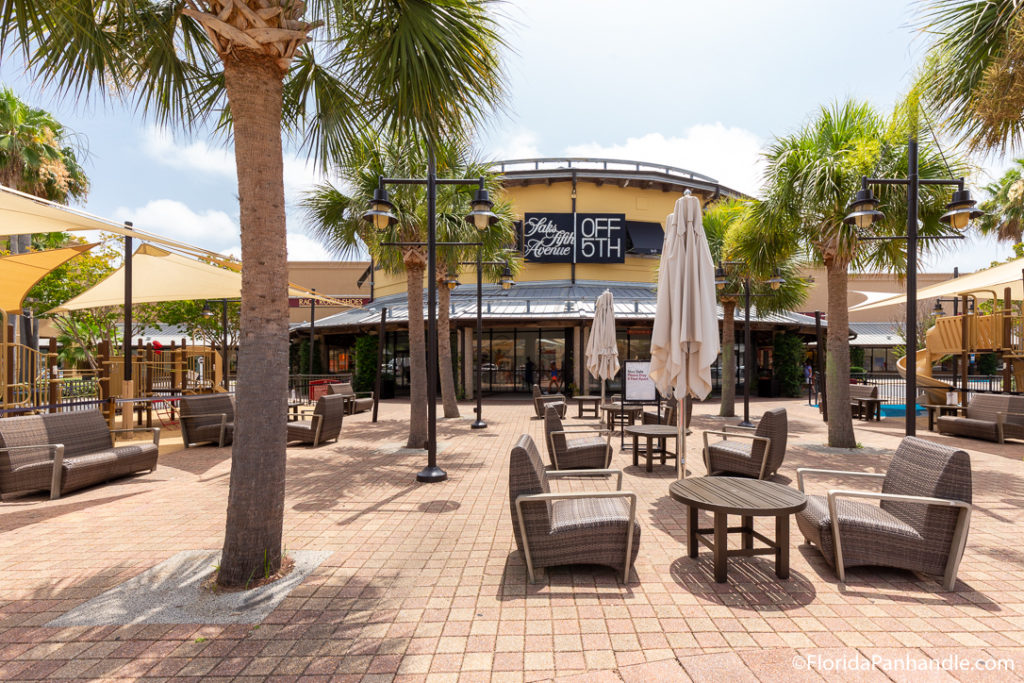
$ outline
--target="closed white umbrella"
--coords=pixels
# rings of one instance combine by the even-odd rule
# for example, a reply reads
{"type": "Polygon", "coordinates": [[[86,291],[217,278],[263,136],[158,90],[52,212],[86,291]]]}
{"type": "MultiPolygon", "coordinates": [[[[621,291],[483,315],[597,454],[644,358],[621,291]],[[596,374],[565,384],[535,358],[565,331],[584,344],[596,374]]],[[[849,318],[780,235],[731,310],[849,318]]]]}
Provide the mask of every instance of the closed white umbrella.
{"type": "Polygon", "coordinates": [[[595,314],[585,354],[586,358],[587,369],[594,378],[599,380],[601,385],[601,405],[605,403],[605,381],[614,377],[619,371],[618,349],[616,339],[613,294],[607,290],[596,299],[595,314]]]}
{"type": "Polygon", "coordinates": [[[677,478],[685,477],[685,400],[689,395],[703,400],[711,390],[711,367],[718,355],[720,348],[715,300],[714,267],[702,224],[702,206],[697,197],[686,194],[676,202],[673,213],[667,216],[664,242],[659,269],[657,306],[652,337],[650,376],[662,394],[672,395],[679,400],[677,478]]]}

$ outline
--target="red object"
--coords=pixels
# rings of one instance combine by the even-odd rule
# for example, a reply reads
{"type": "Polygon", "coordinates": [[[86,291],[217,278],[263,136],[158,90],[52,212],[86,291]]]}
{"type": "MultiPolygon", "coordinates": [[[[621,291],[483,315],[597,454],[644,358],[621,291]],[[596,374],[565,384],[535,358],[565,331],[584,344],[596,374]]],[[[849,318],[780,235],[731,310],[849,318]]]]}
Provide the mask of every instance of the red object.
{"type": "Polygon", "coordinates": [[[337,380],[329,379],[321,379],[319,380],[311,380],[309,383],[309,399],[311,402],[315,402],[322,396],[326,395],[328,392],[327,384],[337,383],[337,380]]]}
{"type": "Polygon", "coordinates": [[[152,346],[156,355],[162,354],[161,353],[163,346],[160,342],[156,341],[152,341],[152,346]]]}

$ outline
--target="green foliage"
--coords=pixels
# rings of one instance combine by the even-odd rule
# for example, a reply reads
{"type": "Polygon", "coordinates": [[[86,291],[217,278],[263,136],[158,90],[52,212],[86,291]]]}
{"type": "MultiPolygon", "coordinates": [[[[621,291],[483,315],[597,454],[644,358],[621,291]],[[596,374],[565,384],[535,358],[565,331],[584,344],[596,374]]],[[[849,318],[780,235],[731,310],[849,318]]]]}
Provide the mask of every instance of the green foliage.
{"type": "Polygon", "coordinates": [[[976,364],[978,374],[985,375],[992,375],[996,374],[998,367],[998,356],[994,353],[985,353],[978,356],[976,364]]]}
{"type": "Polygon", "coordinates": [[[984,234],[993,234],[1001,241],[1021,246],[1022,234],[1024,230],[1024,178],[1021,173],[1024,169],[1024,159],[1016,159],[1013,166],[998,180],[984,187],[989,197],[978,206],[984,213],[977,222],[978,231],[984,234]]]}
{"type": "Polygon", "coordinates": [[[297,347],[296,356],[297,364],[293,366],[294,370],[297,374],[323,374],[324,371],[320,354],[316,352],[313,362],[312,372],[310,369],[310,343],[308,338],[302,338],[293,347],[297,347]]]}
{"type": "MultiPolygon", "coordinates": [[[[223,303],[219,300],[193,300],[165,302],[152,305],[151,316],[156,322],[182,327],[188,336],[202,340],[205,344],[220,346],[223,340],[223,303]],[[203,316],[204,305],[208,305],[212,314],[208,317],[203,316]]],[[[228,313],[228,323],[227,332],[229,348],[237,343],[240,322],[240,302],[229,302],[227,303],[228,313]]]]}
{"type": "Polygon", "coordinates": [[[354,347],[355,372],[353,378],[353,389],[357,392],[373,391],[375,385],[377,368],[378,338],[374,335],[365,335],[357,338],[354,347]]]}
{"type": "Polygon", "coordinates": [[[851,372],[853,372],[853,366],[863,368],[864,364],[865,354],[864,348],[862,347],[850,346],[850,354],[851,372]]]}
{"type": "Polygon", "coordinates": [[[782,396],[791,397],[797,397],[801,396],[803,385],[803,374],[802,363],[806,353],[805,347],[799,336],[789,333],[775,335],[773,346],[773,369],[774,377],[779,383],[782,396]]]}

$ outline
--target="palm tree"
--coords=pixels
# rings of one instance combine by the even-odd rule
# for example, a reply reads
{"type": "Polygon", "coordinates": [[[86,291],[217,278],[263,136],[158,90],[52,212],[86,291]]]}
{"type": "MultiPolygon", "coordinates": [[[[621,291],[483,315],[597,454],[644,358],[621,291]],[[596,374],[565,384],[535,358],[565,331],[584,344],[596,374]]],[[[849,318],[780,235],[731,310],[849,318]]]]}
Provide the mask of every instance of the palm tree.
{"type": "Polygon", "coordinates": [[[366,116],[391,132],[416,132],[433,137],[479,120],[501,96],[501,79],[495,50],[501,45],[488,0],[309,0],[0,0],[0,14],[5,20],[4,40],[15,40],[36,74],[65,93],[84,94],[96,89],[129,97],[145,112],[195,128],[211,115],[230,128],[236,158],[243,263],[236,435],[233,448],[226,530],[218,580],[224,586],[242,586],[258,575],[277,572],[281,561],[286,459],[285,437],[288,359],[287,271],[282,126],[286,122],[320,159],[343,148],[355,122],[366,116]],[[322,37],[314,51],[309,44],[317,28],[322,37]]]}
{"type": "Polygon", "coordinates": [[[987,0],[983,2],[966,2],[962,0],[930,0],[923,3],[918,17],[921,30],[933,36],[922,73],[922,91],[946,120],[946,130],[958,139],[966,140],[972,148],[979,150],[1018,148],[1024,137],[1024,8],[1018,0],[987,0]]]}
{"type": "Polygon", "coordinates": [[[1015,166],[1010,169],[997,181],[986,186],[985,190],[990,197],[978,206],[985,213],[978,221],[978,229],[983,234],[994,234],[1000,241],[1016,244],[1021,242],[1024,229],[1024,168],[1024,159],[1016,159],[1015,166]]]}
{"type": "Polygon", "coordinates": [[[78,161],[75,141],[72,134],[47,111],[29,106],[9,88],[0,88],[0,184],[52,201],[65,204],[84,198],[88,190],[88,180],[78,161]]]}
{"type": "MultiPolygon", "coordinates": [[[[908,165],[906,139],[917,132],[917,111],[912,96],[887,121],[866,103],[848,101],[822,107],[815,118],[794,134],[776,138],[765,152],[766,165],[762,200],[753,206],[752,213],[764,253],[779,253],[800,245],[817,264],[824,265],[827,274],[828,308],[826,385],[829,402],[828,434],[830,446],[851,448],[856,446],[849,402],[848,288],[847,278],[850,269],[882,269],[903,273],[906,263],[905,245],[898,240],[865,241],[854,227],[844,222],[849,201],[865,175],[906,178],[908,165]]],[[[906,221],[906,189],[901,187],[883,187],[878,193],[886,218],[872,227],[876,236],[896,236],[904,234],[906,221]]],[[[919,206],[920,235],[938,235],[950,231],[938,219],[945,209],[946,193],[935,186],[921,186],[919,206]]],[[[922,143],[919,152],[919,171],[922,178],[964,175],[965,165],[955,158],[950,168],[934,146],[922,143]]]]}
{"type": "MultiPolygon", "coordinates": [[[[752,301],[759,313],[766,314],[795,310],[806,297],[808,282],[798,276],[798,263],[792,245],[768,245],[761,239],[759,227],[754,221],[752,208],[757,202],[727,199],[715,203],[704,212],[704,227],[713,259],[717,262],[734,262],[732,266],[725,268],[727,282],[716,291],[723,310],[722,335],[722,380],[720,416],[731,417],[735,415],[736,364],[735,351],[735,316],[737,307],[744,299],[744,281],[750,277],[752,301]],[[775,289],[765,283],[777,275],[784,281],[775,289]],[[781,246],[782,250],[771,251],[771,246],[781,246]]],[[[745,381],[751,381],[752,368],[746,367],[745,381]]]]}

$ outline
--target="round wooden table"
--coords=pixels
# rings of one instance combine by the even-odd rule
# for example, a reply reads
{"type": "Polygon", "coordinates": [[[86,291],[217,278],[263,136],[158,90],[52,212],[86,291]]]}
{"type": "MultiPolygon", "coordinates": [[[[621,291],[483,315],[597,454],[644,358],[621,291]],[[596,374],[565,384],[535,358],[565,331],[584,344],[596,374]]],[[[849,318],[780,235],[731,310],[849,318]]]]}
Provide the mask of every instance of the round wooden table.
{"type": "Polygon", "coordinates": [[[628,426],[624,428],[625,434],[632,436],[633,465],[638,467],[638,453],[639,439],[643,436],[646,440],[645,456],[646,460],[646,471],[651,473],[654,452],[653,443],[656,439],[658,443],[657,453],[659,451],[662,466],[666,464],[666,459],[673,460],[678,457],[677,453],[666,453],[666,442],[668,438],[678,438],[678,428],[673,425],[649,424],[628,426]]]}
{"type": "Polygon", "coordinates": [[[600,418],[599,409],[601,398],[600,396],[575,396],[570,399],[578,403],[578,418],[583,418],[585,408],[588,413],[592,411],[594,418],[600,418]]]}
{"type": "Polygon", "coordinates": [[[775,554],[777,578],[785,579],[789,578],[789,516],[805,508],[807,501],[805,494],[795,489],[772,482],[734,477],[707,476],[679,480],[669,486],[670,497],[688,506],[688,523],[687,542],[689,558],[698,557],[698,540],[713,551],[714,576],[717,583],[724,583],[727,579],[727,557],[775,554]],[[774,516],[776,520],[776,538],[772,540],[753,529],[753,517],[774,516]],[[697,528],[698,512],[701,508],[714,514],[714,528],[697,528]],[[742,549],[728,550],[728,533],[742,533],[742,549]],[[740,527],[727,527],[727,516],[731,514],[741,516],[742,522],[740,527]],[[753,548],[754,537],[766,544],[766,548],[753,548]]]}
{"type": "Polygon", "coordinates": [[[629,425],[635,424],[636,420],[642,418],[643,406],[637,405],[629,405],[618,402],[604,404],[600,406],[600,410],[605,411],[607,416],[607,424],[609,430],[615,430],[615,420],[621,417],[628,420],[629,425]]]}

